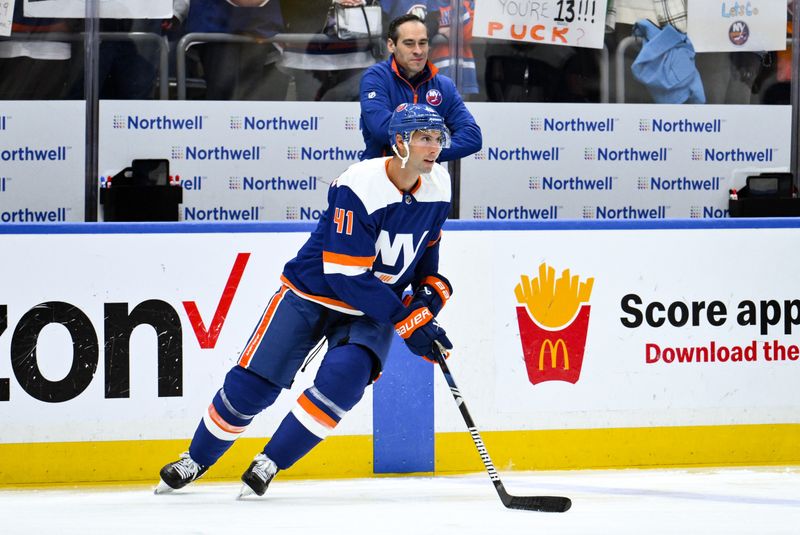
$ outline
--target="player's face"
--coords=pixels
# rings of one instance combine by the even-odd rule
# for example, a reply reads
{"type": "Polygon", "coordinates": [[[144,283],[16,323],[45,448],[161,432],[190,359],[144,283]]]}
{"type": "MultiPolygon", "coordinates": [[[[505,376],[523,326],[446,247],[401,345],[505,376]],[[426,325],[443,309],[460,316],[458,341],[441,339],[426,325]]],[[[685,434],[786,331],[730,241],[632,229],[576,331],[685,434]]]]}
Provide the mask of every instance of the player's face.
{"type": "Polygon", "coordinates": [[[432,169],[435,162],[441,152],[444,142],[444,138],[442,132],[435,130],[420,130],[412,133],[411,139],[409,143],[409,149],[410,153],[408,163],[416,170],[420,173],[429,173],[432,169]]]}
{"type": "Polygon", "coordinates": [[[409,78],[417,75],[423,70],[427,62],[429,47],[427,29],[423,23],[416,21],[409,21],[402,24],[397,28],[398,32],[397,43],[389,39],[388,46],[389,51],[394,54],[395,60],[398,65],[409,78]]]}

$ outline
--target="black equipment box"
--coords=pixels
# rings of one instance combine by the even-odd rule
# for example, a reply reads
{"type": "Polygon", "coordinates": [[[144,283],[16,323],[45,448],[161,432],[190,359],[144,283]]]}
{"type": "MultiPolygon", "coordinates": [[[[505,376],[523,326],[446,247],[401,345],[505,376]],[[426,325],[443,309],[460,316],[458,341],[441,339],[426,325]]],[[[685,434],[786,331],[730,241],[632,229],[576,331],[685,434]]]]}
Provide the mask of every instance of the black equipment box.
{"type": "Polygon", "coordinates": [[[800,216],[800,198],[796,198],[796,190],[793,184],[793,178],[791,173],[763,173],[759,175],[747,177],[746,185],[736,193],[736,198],[729,199],[729,217],[787,217],[800,216]]]}
{"type": "Polygon", "coordinates": [[[179,221],[179,206],[182,201],[182,188],[180,184],[171,185],[169,175],[169,160],[149,159],[147,160],[133,160],[131,167],[124,169],[112,178],[109,187],[101,188],[99,197],[105,221],[122,222],[167,221],[179,221]]]}

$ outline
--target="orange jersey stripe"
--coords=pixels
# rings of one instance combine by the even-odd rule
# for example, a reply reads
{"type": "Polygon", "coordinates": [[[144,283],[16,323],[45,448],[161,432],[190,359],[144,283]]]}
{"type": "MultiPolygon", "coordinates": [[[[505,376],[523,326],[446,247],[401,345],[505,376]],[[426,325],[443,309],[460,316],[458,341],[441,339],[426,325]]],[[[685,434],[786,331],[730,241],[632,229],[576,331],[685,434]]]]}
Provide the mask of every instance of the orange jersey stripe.
{"type": "Polygon", "coordinates": [[[277,295],[273,296],[254,334],[243,351],[238,364],[242,367],[247,368],[269,325],[276,310],[284,295],[289,288],[287,286],[283,286],[277,295]]]}
{"type": "Polygon", "coordinates": [[[225,421],[219,414],[216,409],[212,403],[208,408],[208,412],[210,417],[215,424],[223,430],[229,433],[238,434],[242,433],[246,428],[245,426],[234,426],[225,421]]]}
{"type": "MultiPolygon", "coordinates": [[[[413,194],[420,189],[421,185],[422,185],[422,181],[420,176],[418,176],[417,179],[409,193],[413,194]]],[[[385,162],[385,167],[387,178],[389,178],[389,172],[388,170],[389,166],[390,161],[391,163],[391,158],[387,158],[385,162]]],[[[395,188],[402,196],[406,192],[395,186],[395,188]]]]}
{"type": "Polygon", "coordinates": [[[441,229],[436,239],[432,240],[428,242],[427,247],[431,247],[437,244],[441,239],[443,231],[441,229]]]}
{"type": "Polygon", "coordinates": [[[417,180],[412,188],[412,189],[408,192],[413,195],[414,194],[421,188],[422,182],[421,177],[418,176],[417,180]]]}
{"type": "Polygon", "coordinates": [[[376,256],[364,257],[354,256],[324,251],[322,256],[323,262],[327,262],[341,265],[350,266],[365,267],[370,268],[373,264],[376,256]]]}
{"type": "Polygon", "coordinates": [[[299,290],[283,275],[279,279],[295,293],[299,296],[321,304],[325,304],[348,310],[356,311],[356,309],[343,301],[316,295],[306,293],[299,290]]]}
{"type": "Polygon", "coordinates": [[[315,420],[326,427],[333,428],[337,425],[336,421],[318,407],[306,397],[304,392],[297,400],[299,405],[315,420]]]}

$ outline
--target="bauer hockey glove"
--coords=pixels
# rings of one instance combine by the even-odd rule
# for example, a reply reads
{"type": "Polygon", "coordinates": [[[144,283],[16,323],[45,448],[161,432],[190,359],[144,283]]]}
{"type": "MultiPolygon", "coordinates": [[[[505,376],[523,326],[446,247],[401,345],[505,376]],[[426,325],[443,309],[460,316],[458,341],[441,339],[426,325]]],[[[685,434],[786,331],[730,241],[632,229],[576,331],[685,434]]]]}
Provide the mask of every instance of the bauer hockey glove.
{"type": "Polygon", "coordinates": [[[395,325],[396,333],[402,337],[410,351],[434,363],[438,349],[433,343],[437,341],[446,349],[452,349],[453,345],[447,337],[445,331],[434,318],[433,312],[426,306],[405,309],[401,318],[395,325]]]}
{"type": "Polygon", "coordinates": [[[439,274],[435,274],[427,276],[423,279],[414,294],[406,296],[403,301],[406,306],[412,310],[421,307],[428,307],[432,314],[436,317],[452,295],[453,290],[449,281],[443,276],[439,274]]]}

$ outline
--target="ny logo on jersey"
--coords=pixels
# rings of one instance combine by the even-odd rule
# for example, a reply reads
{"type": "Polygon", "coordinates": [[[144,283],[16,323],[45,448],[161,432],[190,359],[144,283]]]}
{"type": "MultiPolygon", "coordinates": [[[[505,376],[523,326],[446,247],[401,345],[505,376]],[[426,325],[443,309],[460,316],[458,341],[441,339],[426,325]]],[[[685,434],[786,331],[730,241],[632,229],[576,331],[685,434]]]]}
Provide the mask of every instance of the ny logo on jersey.
{"type": "Polygon", "coordinates": [[[393,241],[390,235],[386,230],[381,230],[376,243],[376,265],[380,259],[380,264],[387,267],[396,267],[401,253],[403,254],[403,264],[398,272],[394,274],[387,273],[375,270],[374,274],[383,282],[389,284],[396,282],[411,265],[425,241],[429,231],[424,232],[417,243],[415,245],[413,234],[396,234],[393,241]]]}

